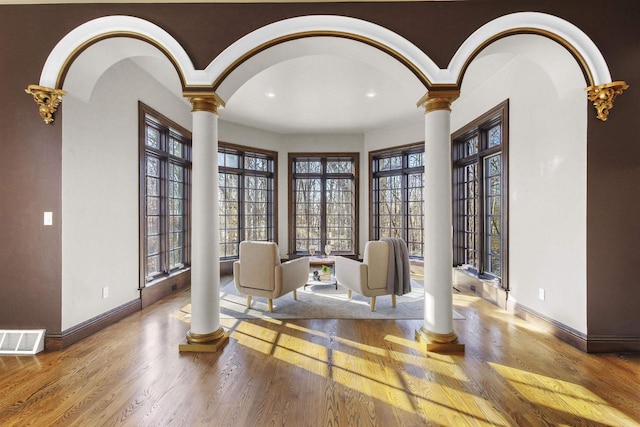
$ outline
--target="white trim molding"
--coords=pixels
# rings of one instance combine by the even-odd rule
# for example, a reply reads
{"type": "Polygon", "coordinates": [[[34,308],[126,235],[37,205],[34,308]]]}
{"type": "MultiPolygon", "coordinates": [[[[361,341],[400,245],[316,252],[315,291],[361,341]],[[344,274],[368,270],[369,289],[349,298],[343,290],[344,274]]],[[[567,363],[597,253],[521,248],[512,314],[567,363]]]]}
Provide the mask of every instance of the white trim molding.
{"type": "Polygon", "coordinates": [[[497,18],[480,27],[465,40],[451,60],[441,83],[458,84],[467,65],[480,50],[498,38],[508,35],[521,33],[525,32],[549,36],[572,52],[589,78],[588,85],[598,85],[612,82],[609,69],[603,56],[593,41],[579,28],[567,21],[555,16],[543,13],[533,12],[518,12],[497,18]]]}
{"type": "Polygon", "coordinates": [[[45,62],[40,79],[40,85],[45,87],[58,88],[58,85],[62,86],[62,80],[67,68],[81,50],[99,40],[113,36],[121,36],[142,39],[156,46],[165,53],[177,69],[183,84],[200,85],[206,86],[210,84],[203,72],[194,69],[193,63],[184,49],[170,34],[158,26],[146,20],[134,17],[114,15],[94,19],[77,27],[66,35],[53,49],[45,62]]]}
{"type": "Polygon", "coordinates": [[[263,48],[298,37],[311,36],[340,36],[350,38],[376,46],[391,54],[420,75],[426,82],[433,82],[438,80],[441,71],[432,59],[415,45],[399,35],[383,27],[364,20],[348,17],[328,15],[313,15],[293,18],[276,22],[260,28],[248,34],[235,42],[222,52],[207,66],[205,70],[211,81],[215,84],[237,65],[238,60],[247,59],[263,48]]]}
{"type": "Polygon", "coordinates": [[[282,20],[262,27],[244,36],[225,49],[203,70],[196,70],[184,48],[167,32],[155,24],[140,18],[116,15],[97,18],[79,26],[67,34],[54,48],[45,62],[39,84],[51,88],[60,88],[66,69],[82,49],[99,40],[114,36],[138,38],[153,44],[165,53],[177,69],[185,90],[190,87],[211,88],[228,74],[238,63],[262,49],[282,41],[306,35],[340,35],[375,45],[394,56],[425,79],[427,86],[458,86],[467,65],[481,49],[495,40],[506,35],[527,32],[550,36],[570,50],[581,64],[590,80],[589,85],[598,85],[612,82],[609,70],[603,56],[591,39],[581,30],[567,21],[552,15],[535,12],[519,12],[496,18],[481,27],[469,36],[456,52],[446,69],[440,69],[430,57],[405,38],[379,25],[363,20],[343,16],[321,15],[304,16],[282,20]]]}

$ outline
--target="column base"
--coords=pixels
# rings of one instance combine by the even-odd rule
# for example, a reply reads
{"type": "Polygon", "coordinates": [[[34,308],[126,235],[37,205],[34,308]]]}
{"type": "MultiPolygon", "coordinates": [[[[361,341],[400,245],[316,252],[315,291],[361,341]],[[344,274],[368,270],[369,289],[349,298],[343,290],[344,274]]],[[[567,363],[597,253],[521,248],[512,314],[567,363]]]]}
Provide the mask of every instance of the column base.
{"type": "Polygon", "coordinates": [[[426,344],[426,352],[447,353],[465,353],[465,346],[463,343],[459,343],[457,335],[453,332],[449,334],[440,334],[428,331],[423,326],[420,329],[415,331],[416,340],[422,343],[426,344]]]}
{"type": "Polygon", "coordinates": [[[208,334],[195,334],[190,331],[188,332],[186,337],[187,343],[179,344],[179,352],[216,352],[225,345],[229,338],[229,333],[221,327],[217,330],[208,334]]]}

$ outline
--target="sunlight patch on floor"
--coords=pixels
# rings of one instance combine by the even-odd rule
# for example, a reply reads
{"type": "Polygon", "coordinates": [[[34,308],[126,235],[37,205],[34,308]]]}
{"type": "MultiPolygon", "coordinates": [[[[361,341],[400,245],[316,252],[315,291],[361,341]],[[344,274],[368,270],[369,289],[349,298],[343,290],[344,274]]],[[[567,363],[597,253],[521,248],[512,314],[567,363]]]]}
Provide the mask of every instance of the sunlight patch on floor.
{"type": "Polygon", "coordinates": [[[326,378],[329,376],[329,365],[327,359],[326,349],[323,348],[324,352],[320,351],[316,354],[308,354],[289,348],[278,346],[273,350],[273,357],[284,362],[294,365],[298,368],[303,369],[313,374],[326,378]]]}
{"type": "Polygon", "coordinates": [[[262,353],[315,375],[325,378],[363,395],[390,405],[407,412],[420,415],[426,421],[439,422],[445,425],[466,425],[470,423],[477,425],[505,426],[509,424],[489,402],[467,390],[466,384],[469,380],[457,363],[454,356],[435,354],[427,359],[423,353],[408,354],[400,349],[412,352],[421,350],[414,342],[407,339],[386,335],[385,342],[398,345],[398,350],[373,346],[337,336],[330,337],[324,332],[285,322],[284,324],[291,329],[292,334],[279,333],[263,326],[243,321],[233,325],[233,336],[240,345],[262,353]],[[310,341],[317,338],[333,340],[334,344],[330,347],[310,341]],[[308,338],[301,338],[295,333],[310,334],[308,338]],[[398,370],[398,365],[402,365],[404,369],[398,370]]]}
{"type": "Polygon", "coordinates": [[[605,425],[638,425],[635,421],[609,404],[604,400],[584,386],[577,384],[514,368],[494,363],[487,363],[491,367],[510,383],[522,396],[537,406],[544,406],[559,411],[574,415],[581,418],[605,425]]]}
{"type": "Polygon", "coordinates": [[[382,356],[386,355],[386,350],[380,347],[376,347],[369,345],[359,343],[355,341],[336,336],[333,337],[334,341],[344,345],[349,346],[355,349],[368,352],[369,353],[377,355],[382,356]]]}
{"type": "Polygon", "coordinates": [[[308,334],[312,334],[320,337],[329,339],[330,338],[328,334],[322,331],[319,331],[307,328],[304,327],[293,323],[285,323],[285,326],[288,328],[303,332],[308,334]]]}
{"type": "Polygon", "coordinates": [[[417,341],[408,339],[407,338],[399,337],[392,335],[386,335],[383,339],[394,344],[403,346],[404,347],[409,348],[413,350],[423,352],[423,345],[417,341]]]}

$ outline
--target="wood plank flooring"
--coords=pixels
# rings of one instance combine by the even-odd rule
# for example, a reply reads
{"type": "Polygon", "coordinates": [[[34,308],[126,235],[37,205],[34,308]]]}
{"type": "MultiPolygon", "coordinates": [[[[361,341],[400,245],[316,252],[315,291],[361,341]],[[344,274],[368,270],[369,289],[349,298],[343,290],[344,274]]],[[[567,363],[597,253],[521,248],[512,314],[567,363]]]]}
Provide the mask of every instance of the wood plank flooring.
{"type": "Polygon", "coordinates": [[[0,356],[0,426],[303,426],[543,426],[633,426],[640,425],[640,356],[619,354],[587,355],[473,295],[454,294],[455,309],[466,318],[454,321],[455,330],[466,347],[465,355],[425,354],[413,337],[423,321],[357,320],[221,320],[232,334],[228,344],[218,353],[178,353],[178,347],[190,326],[180,308],[190,301],[188,291],[175,294],[62,351],[41,353],[35,356],[0,356]]]}

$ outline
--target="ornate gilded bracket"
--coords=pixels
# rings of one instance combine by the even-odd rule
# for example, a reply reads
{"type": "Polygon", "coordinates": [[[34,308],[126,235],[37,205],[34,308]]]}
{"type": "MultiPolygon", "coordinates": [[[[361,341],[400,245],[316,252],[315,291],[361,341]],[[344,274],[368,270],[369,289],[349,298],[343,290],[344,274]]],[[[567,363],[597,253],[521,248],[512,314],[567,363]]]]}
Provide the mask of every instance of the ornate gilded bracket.
{"type": "Polygon", "coordinates": [[[596,86],[591,86],[586,88],[588,100],[592,101],[597,111],[597,117],[603,121],[607,121],[609,110],[613,108],[613,102],[616,96],[620,94],[629,87],[623,80],[614,82],[603,84],[596,86]]]}
{"type": "Polygon", "coordinates": [[[62,100],[62,96],[66,94],[63,90],[49,88],[37,85],[29,85],[25,91],[27,93],[32,95],[35,101],[39,106],[39,112],[45,123],[49,124],[54,121],[53,116],[62,100]]]}

